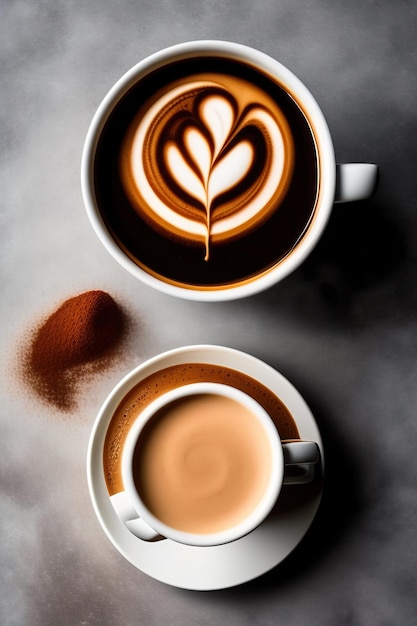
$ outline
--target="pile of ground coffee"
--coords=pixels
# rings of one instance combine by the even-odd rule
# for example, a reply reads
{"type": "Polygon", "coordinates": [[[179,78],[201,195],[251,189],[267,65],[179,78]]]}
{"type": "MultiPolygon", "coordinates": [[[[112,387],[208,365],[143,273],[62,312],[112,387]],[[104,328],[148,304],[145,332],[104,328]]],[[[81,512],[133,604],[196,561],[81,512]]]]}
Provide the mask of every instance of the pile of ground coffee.
{"type": "Polygon", "coordinates": [[[126,325],[125,313],[110,295],[105,292],[96,290],[83,293],[67,300],[38,325],[31,336],[29,347],[24,356],[24,374],[32,389],[45,401],[64,411],[72,410],[76,404],[77,393],[81,380],[108,367],[115,356],[121,343],[126,325]]]}

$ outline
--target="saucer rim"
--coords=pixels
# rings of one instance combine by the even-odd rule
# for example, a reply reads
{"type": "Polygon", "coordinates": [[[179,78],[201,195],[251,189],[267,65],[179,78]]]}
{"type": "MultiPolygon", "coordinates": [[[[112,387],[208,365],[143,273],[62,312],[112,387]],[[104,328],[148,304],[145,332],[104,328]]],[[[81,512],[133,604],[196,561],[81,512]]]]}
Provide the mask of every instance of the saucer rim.
{"type": "Polygon", "coordinates": [[[147,360],[127,374],[114,388],[105,401],[94,423],[89,442],[87,456],[87,477],[90,496],[99,523],[114,547],[135,567],[152,578],[175,587],[192,590],[217,590],[236,586],[257,578],[277,566],[296,548],[312,524],[321,501],[324,472],[324,455],[322,439],[313,414],[298,390],[277,370],[251,354],[223,346],[204,344],[197,344],[169,350],[147,360]],[[285,400],[290,411],[298,410],[297,424],[301,438],[314,439],[319,446],[322,460],[321,466],[320,487],[315,494],[304,502],[300,502],[299,510],[292,510],[276,519],[271,515],[256,529],[244,537],[228,544],[210,547],[187,546],[168,540],[151,543],[138,539],[131,534],[117,516],[111,504],[102,467],[102,455],[105,436],[113,413],[121,398],[138,382],[153,373],[168,366],[202,361],[210,364],[233,368],[255,378],[285,400]],[[280,541],[266,541],[274,538],[280,531],[280,541]]]}

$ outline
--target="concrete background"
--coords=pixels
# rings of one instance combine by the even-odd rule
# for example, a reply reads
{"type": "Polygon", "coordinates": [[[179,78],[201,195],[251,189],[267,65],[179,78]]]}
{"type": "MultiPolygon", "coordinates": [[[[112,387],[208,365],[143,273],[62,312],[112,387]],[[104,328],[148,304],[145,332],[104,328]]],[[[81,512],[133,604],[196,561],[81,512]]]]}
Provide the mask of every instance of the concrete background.
{"type": "Polygon", "coordinates": [[[11,626],[144,624],[151,625],[297,625],[411,626],[416,620],[417,421],[416,202],[417,5],[412,1],[368,0],[260,0],[256,2],[229,0],[134,0],[78,2],[74,0],[0,0],[0,81],[1,288],[0,553],[0,623],[11,626]],[[370,201],[336,207],[324,236],[309,260],[290,277],[272,289],[244,301],[208,305],[177,300],[143,287],[114,261],[98,241],[86,217],[80,190],[80,158],[85,135],[96,107],[118,77],[147,54],[174,43],[201,38],[227,39],[254,46],[282,61],[304,81],[320,103],[332,132],[338,161],[369,161],[379,163],[381,176],[378,192],[370,201]],[[84,460],[93,420],[110,389],[131,367],[166,349],[193,343],[218,343],[248,351],[278,369],[296,385],[312,408],[324,438],[328,466],[322,507],[306,539],[279,567],[255,581],[230,590],[196,593],[165,586],[132,567],[111,545],[98,525],[87,491],[84,460]],[[134,324],[122,358],[106,372],[80,386],[78,409],[64,415],[32,398],[16,374],[17,357],[33,323],[65,299],[87,289],[105,289],[129,309],[134,324]]]}

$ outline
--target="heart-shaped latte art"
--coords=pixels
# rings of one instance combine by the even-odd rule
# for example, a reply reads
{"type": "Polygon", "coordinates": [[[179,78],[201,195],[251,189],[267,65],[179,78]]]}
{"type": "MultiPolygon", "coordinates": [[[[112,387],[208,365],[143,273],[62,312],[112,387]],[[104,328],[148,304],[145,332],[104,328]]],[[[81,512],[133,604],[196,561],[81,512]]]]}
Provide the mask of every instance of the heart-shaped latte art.
{"type": "Polygon", "coordinates": [[[216,82],[200,80],[174,86],[161,96],[132,124],[124,146],[128,167],[121,170],[125,186],[134,207],[147,221],[170,236],[193,243],[204,242],[205,260],[209,260],[211,243],[222,242],[251,230],[264,221],[269,214],[277,209],[291,177],[293,154],[291,133],[288,124],[278,107],[267,107],[261,102],[241,98],[216,82]]]}

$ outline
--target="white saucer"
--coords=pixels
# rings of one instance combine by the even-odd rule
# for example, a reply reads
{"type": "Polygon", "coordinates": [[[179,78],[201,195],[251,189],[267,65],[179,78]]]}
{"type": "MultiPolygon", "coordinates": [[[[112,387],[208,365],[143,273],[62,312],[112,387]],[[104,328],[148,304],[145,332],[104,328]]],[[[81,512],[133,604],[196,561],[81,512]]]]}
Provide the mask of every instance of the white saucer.
{"type": "Polygon", "coordinates": [[[136,567],[153,578],[170,585],[191,590],[213,590],[236,586],[262,575],[283,561],[302,539],[309,528],[317,512],[321,498],[324,466],[322,461],[312,484],[283,487],[277,505],[267,519],[252,533],[232,543],[213,547],[191,547],[168,540],[156,542],[146,542],[134,536],[118,518],[111,503],[105,481],[102,461],[104,441],[112,413],[123,395],[140,380],[163,368],[185,363],[207,363],[233,368],[255,378],[281,398],[296,420],[301,439],[317,441],[323,461],[324,457],[322,439],[313,415],[298,391],[277,371],[257,358],[233,349],[216,346],[204,345],[181,348],[164,353],[144,363],[122,380],[106,401],[96,420],[90,438],[87,462],[87,471],[90,494],[96,514],[105,532],[118,551],[136,567]]]}

